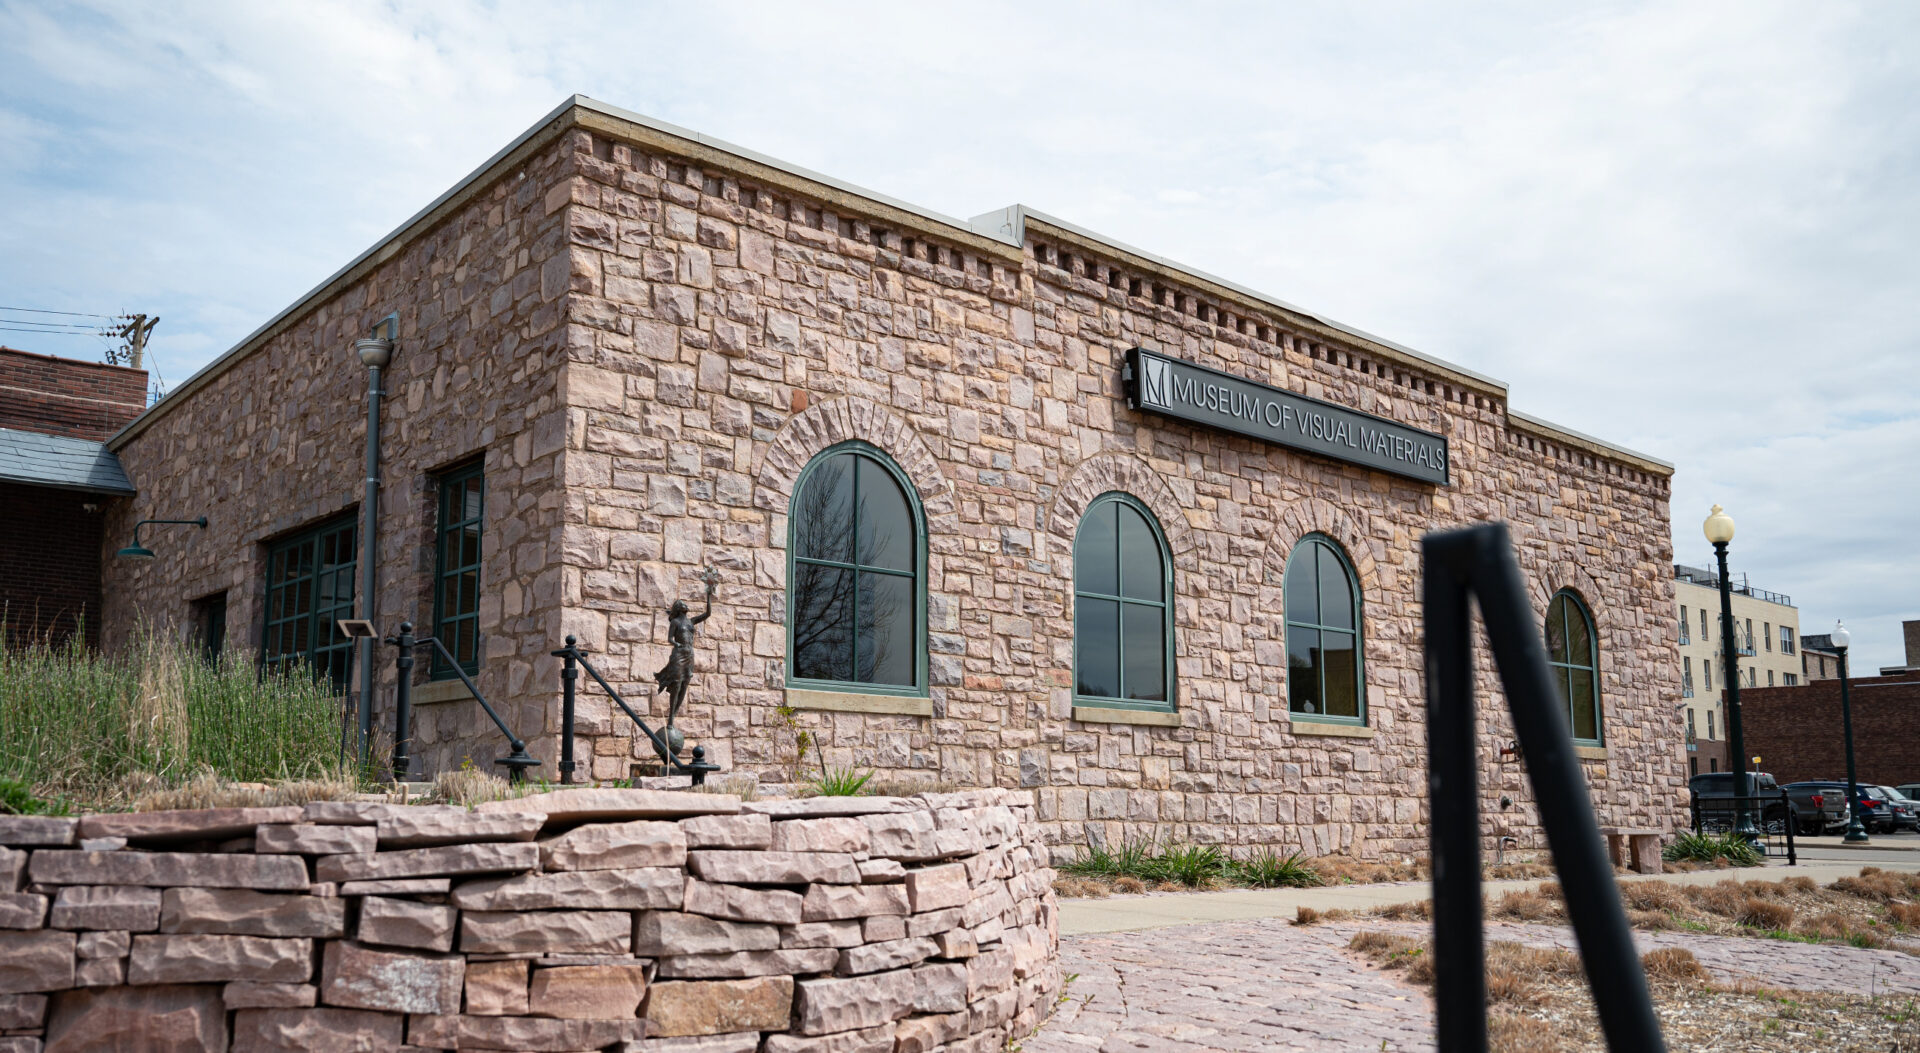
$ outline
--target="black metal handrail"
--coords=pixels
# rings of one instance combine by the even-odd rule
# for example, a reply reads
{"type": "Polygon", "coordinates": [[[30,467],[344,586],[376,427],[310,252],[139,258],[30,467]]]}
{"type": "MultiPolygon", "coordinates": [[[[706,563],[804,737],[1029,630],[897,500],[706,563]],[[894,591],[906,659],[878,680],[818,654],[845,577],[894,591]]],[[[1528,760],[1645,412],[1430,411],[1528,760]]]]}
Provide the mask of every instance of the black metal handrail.
{"type": "Polygon", "coordinates": [[[1666,1048],[1594,814],[1544,648],[1504,523],[1491,523],[1453,531],[1430,533],[1423,538],[1423,584],[1434,890],[1435,993],[1438,1048],[1445,1053],[1483,1053],[1487,1048],[1486,989],[1477,768],[1479,762],[1471,650],[1470,598],[1477,599],[1528,772],[1604,1034],[1611,1050],[1662,1053],[1666,1048]]]}
{"type": "Polygon", "coordinates": [[[433,636],[414,636],[412,622],[403,622],[397,635],[384,641],[397,648],[396,727],[392,770],[395,781],[404,781],[410,768],[412,668],[414,664],[413,647],[423,645],[432,646],[464,685],[509,742],[511,751],[508,757],[496,759],[494,763],[508,768],[509,782],[523,782],[526,769],[540,765],[539,761],[527,754],[524,741],[509,728],[443,643],[433,636]]]}
{"type": "Polygon", "coordinates": [[[1773,793],[1756,793],[1744,796],[1718,795],[1703,797],[1696,791],[1689,790],[1690,827],[1694,833],[1724,833],[1735,829],[1740,812],[1759,817],[1755,824],[1760,833],[1758,845],[1765,855],[1778,856],[1782,847],[1789,865],[1797,865],[1796,823],[1789,793],[1784,790],[1773,793]]]}
{"type": "Polygon", "coordinates": [[[693,748],[691,761],[685,762],[678,759],[665,741],[628,704],[620,694],[587,660],[586,651],[579,647],[575,636],[567,635],[564,647],[550,654],[563,659],[562,677],[563,695],[563,730],[561,759],[558,765],[561,783],[572,783],[577,766],[574,759],[574,729],[579,669],[584,668],[606,693],[649,739],[664,762],[677,773],[690,776],[692,785],[703,785],[708,774],[721,770],[719,766],[705,760],[705,749],[701,745],[693,748]]]}

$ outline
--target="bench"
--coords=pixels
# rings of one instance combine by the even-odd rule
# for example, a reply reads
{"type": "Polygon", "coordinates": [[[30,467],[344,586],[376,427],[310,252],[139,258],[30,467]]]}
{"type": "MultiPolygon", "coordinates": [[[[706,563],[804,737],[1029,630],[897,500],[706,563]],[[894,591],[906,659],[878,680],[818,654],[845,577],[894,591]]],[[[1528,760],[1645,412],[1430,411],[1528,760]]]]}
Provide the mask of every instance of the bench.
{"type": "Polygon", "coordinates": [[[1622,856],[1630,856],[1630,869],[1639,874],[1663,874],[1661,847],[1662,831],[1614,827],[1603,827],[1600,832],[1607,837],[1609,856],[1613,865],[1618,868],[1628,863],[1622,856]]]}

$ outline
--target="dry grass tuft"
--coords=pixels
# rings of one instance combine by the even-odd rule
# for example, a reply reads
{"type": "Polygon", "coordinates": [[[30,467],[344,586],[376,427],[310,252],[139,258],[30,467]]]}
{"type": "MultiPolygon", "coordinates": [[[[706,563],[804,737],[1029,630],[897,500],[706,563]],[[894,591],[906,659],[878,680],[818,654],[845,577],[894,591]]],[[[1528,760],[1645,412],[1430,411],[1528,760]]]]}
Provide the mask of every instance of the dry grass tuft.
{"type": "Polygon", "coordinates": [[[286,781],[272,784],[235,782],[224,779],[210,770],[202,770],[177,786],[160,786],[157,779],[127,780],[130,787],[144,783],[148,788],[131,793],[129,810],[139,812],[218,808],[300,805],[319,800],[349,800],[357,794],[357,786],[343,778],[322,778],[286,781]]]}
{"type": "Polygon", "coordinates": [[[935,794],[953,793],[975,788],[971,785],[946,780],[932,779],[918,779],[910,777],[898,777],[886,778],[876,777],[867,784],[867,792],[873,796],[909,797],[924,793],[935,794]]]}
{"type": "Polygon", "coordinates": [[[1393,920],[1426,920],[1431,918],[1433,902],[1430,898],[1422,901],[1394,904],[1379,908],[1374,912],[1379,916],[1393,920]]]}
{"type": "Polygon", "coordinates": [[[1627,914],[1631,927],[1648,930],[1665,930],[1673,928],[1673,916],[1665,911],[1646,911],[1628,909],[1627,914]]]}
{"type": "Polygon", "coordinates": [[[1791,925],[1794,915],[1793,909],[1788,905],[1772,902],[1755,896],[1749,898],[1736,919],[1740,924],[1767,930],[1785,930],[1791,925]]]}
{"type": "Polygon", "coordinates": [[[1710,983],[1711,977],[1689,950],[1677,947],[1654,950],[1642,956],[1643,969],[1649,978],[1676,982],[1699,983],[1710,983]]]}
{"type": "Polygon", "coordinates": [[[1138,878],[1128,875],[1123,875],[1113,879],[1112,884],[1114,891],[1127,894],[1145,893],[1148,889],[1147,883],[1138,878]]]}
{"type": "Polygon", "coordinates": [[[1780,884],[1794,891],[1811,893],[1817,891],[1819,886],[1813,879],[1803,876],[1793,876],[1783,880],[1780,884]]]}
{"type": "Polygon", "coordinates": [[[1557,917],[1559,912],[1556,902],[1534,891],[1516,890],[1505,894],[1492,912],[1495,916],[1524,921],[1539,921],[1557,917]]]}
{"type": "Polygon", "coordinates": [[[1894,903],[1889,905],[1888,912],[1889,919],[1895,924],[1903,928],[1909,929],[1920,928],[1920,903],[1894,903]]]}
{"type": "Polygon", "coordinates": [[[1313,925],[1321,922],[1342,920],[1351,916],[1351,912],[1341,909],[1317,910],[1303,905],[1297,907],[1294,925],[1301,926],[1313,925]]]}
{"type": "Polygon", "coordinates": [[[1501,1013],[1488,1017],[1488,1053],[1564,1053],[1572,1048],[1564,1044],[1558,1029],[1545,1021],[1529,1016],[1501,1013]]]}
{"type": "Polygon", "coordinates": [[[1704,887],[1696,886],[1687,888],[1686,893],[1695,905],[1709,913],[1732,919],[1738,919],[1745,909],[1749,896],[1739,883],[1731,880],[1704,887]]]}
{"type": "Polygon", "coordinates": [[[1068,898],[1104,898],[1109,895],[1109,888],[1102,883],[1071,876],[1065,876],[1054,879],[1053,888],[1057,896],[1068,898]]]}
{"type": "Polygon", "coordinates": [[[1311,866],[1326,884],[1334,885],[1351,883],[1358,884],[1420,880],[1428,877],[1428,867],[1424,860],[1415,860],[1409,863],[1395,863],[1364,861],[1348,856],[1333,855],[1312,859],[1311,866]]]}
{"type": "Polygon", "coordinates": [[[1852,927],[1849,919],[1843,914],[1833,911],[1828,911],[1809,919],[1803,920],[1794,930],[1796,934],[1830,940],[1844,940],[1848,935],[1852,927]]]}
{"type": "Polygon", "coordinates": [[[1685,910],[1688,905],[1688,899],[1679,886],[1663,881],[1638,881],[1624,883],[1620,886],[1623,901],[1628,910],[1673,912],[1685,910]]]}
{"type": "Polygon", "coordinates": [[[476,768],[464,768],[441,773],[435,778],[428,798],[431,802],[471,807],[484,802],[509,799],[521,795],[506,779],[476,768]]]}
{"type": "Polygon", "coordinates": [[[1563,949],[1531,947],[1509,941],[1495,941],[1488,945],[1487,966],[1490,975],[1497,968],[1504,969],[1523,975],[1561,976],[1575,978],[1583,976],[1583,969],[1576,954],[1563,949]]]}
{"type": "Polygon", "coordinates": [[[691,792],[740,796],[742,801],[753,801],[759,799],[760,783],[756,774],[741,774],[718,779],[710,779],[703,784],[686,787],[691,792]]]}
{"type": "Polygon", "coordinates": [[[1911,895],[1911,889],[1905,875],[1891,873],[1867,866],[1858,877],[1842,877],[1829,886],[1832,890],[1884,903],[1911,895]]]}

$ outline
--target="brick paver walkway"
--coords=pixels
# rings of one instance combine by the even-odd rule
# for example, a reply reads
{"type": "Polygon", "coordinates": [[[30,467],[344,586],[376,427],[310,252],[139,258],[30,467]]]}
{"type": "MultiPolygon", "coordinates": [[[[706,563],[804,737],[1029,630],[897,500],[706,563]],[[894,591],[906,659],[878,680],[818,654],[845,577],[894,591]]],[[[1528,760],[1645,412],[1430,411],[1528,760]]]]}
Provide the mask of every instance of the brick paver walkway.
{"type": "MultiPolygon", "coordinates": [[[[1417,937],[1431,931],[1423,924],[1388,922],[1297,927],[1276,918],[1159,928],[1145,933],[1107,933],[1062,937],[1062,971],[1079,974],[1048,1026],[1021,1044],[1025,1053],[1126,1053],[1131,1051],[1272,1050],[1431,1050],[1432,1016],[1425,992],[1345,951],[1347,941],[1361,928],[1393,929],[1417,937]]],[[[1920,993],[1920,959],[1899,952],[1683,933],[1635,932],[1641,950],[1684,945],[1719,981],[1752,976],[1779,987],[1866,993],[1870,983],[1881,993],[1920,993]]],[[[1489,921],[1487,939],[1572,948],[1572,933],[1558,927],[1489,921]]]]}

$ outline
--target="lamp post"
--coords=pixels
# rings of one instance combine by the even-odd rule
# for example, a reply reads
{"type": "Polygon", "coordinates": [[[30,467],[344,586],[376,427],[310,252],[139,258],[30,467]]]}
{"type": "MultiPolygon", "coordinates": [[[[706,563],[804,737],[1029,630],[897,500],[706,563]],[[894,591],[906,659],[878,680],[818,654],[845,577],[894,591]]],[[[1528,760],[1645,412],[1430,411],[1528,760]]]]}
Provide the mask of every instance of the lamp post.
{"type": "Polygon", "coordinates": [[[1870,840],[1859,814],[1860,791],[1857,780],[1849,694],[1848,653],[1850,634],[1845,628],[1843,622],[1836,622],[1836,627],[1830,639],[1838,657],[1848,789],[1848,825],[1843,840],[1848,843],[1864,843],[1870,840]]]}
{"type": "MultiPolygon", "coordinates": [[[[381,386],[382,371],[390,365],[397,335],[397,315],[390,315],[374,325],[371,336],[354,341],[354,351],[368,372],[366,455],[360,548],[361,593],[359,605],[362,620],[375,621],[375,595],[377,587],[377,544],[380,447],[380,406],[384,392],[381,386]],[[384,337],[377,335],[384,326],[386,333],[384,337]]],[[[360,690],[357,710],[359,730],[358,760],[362,770],[367,769],[372,736],[372,696],[375,678],[374,661],[376,636],[368,635],[357,640],[360,669],[360,690]]]]}
{"type": "Polygon", "coordinates": [[[1753,821],[1749,805],[1751,784],[1748,777],[1739,700],[1739,681],[1727,551],[1735,532],[1735,523],[1716,503],[1703,524],[1703,533],[1714,548],[1718,564],[1718,579],[1721,607],[1723,670],[1726,685],[1729,744],[1733,770],[1736,815],[1735,834],[1747,840],[1759,840],[1760,834],[1753,821]]]}

